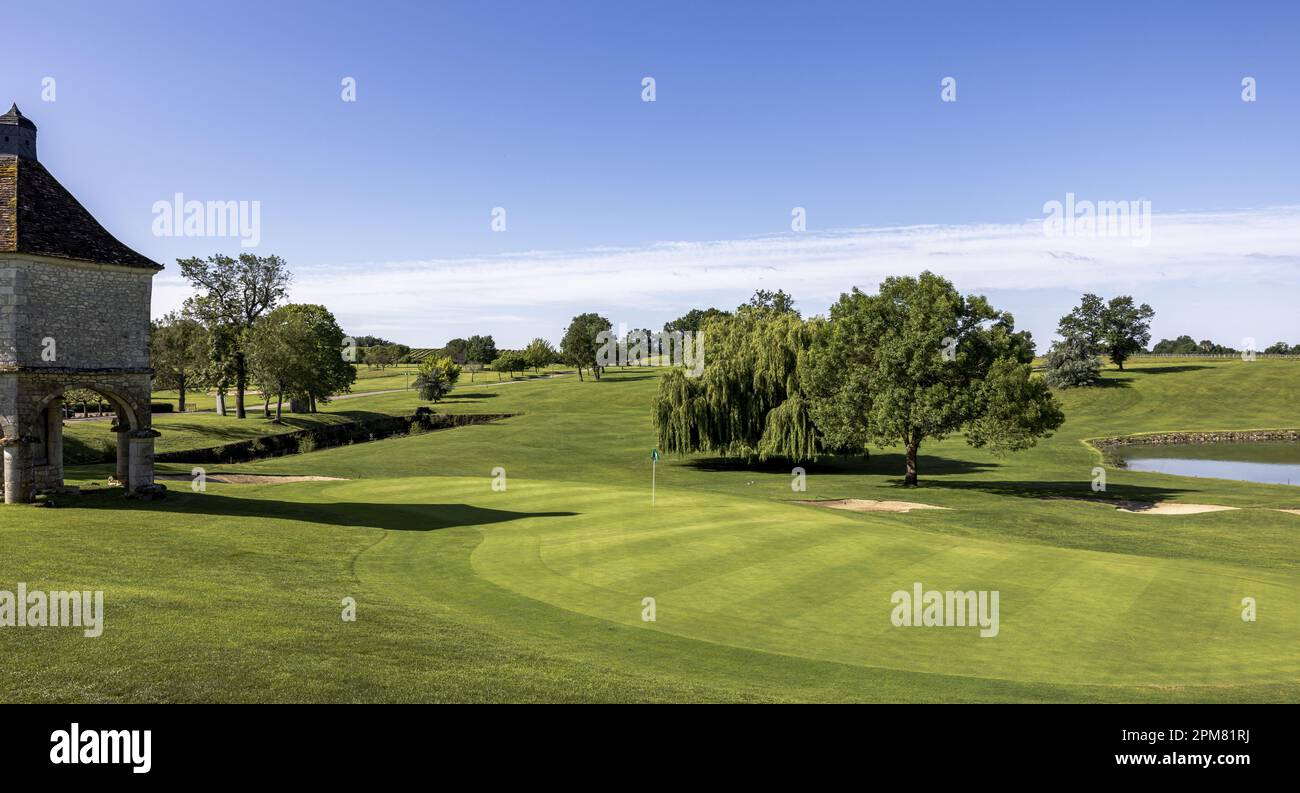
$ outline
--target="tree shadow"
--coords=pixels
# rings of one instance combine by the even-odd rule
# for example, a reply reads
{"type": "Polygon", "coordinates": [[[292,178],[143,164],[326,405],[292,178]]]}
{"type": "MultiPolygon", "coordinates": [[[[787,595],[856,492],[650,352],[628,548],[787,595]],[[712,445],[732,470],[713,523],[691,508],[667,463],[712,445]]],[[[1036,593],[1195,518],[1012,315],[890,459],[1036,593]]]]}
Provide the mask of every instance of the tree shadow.
{"type": "Polygon", "coordinates": [[[1179,494],[1196,491],[1191,489],[1143,485],[1121,484],[1108,484],[1105,493],[1092,492],[1090,480],[1055,481],[939,480],[925,478],[925,469],[921,468],[921,487],[931,487],[958,490],[972,490],[1002,496],[1010,496],[1034,499],[1081,499],[1100,503],[1133,501],[1144,502],[1154,502],[1164,500],[1179,494]]]}
{"type": "Polygon", "coordinates": [[[495,398],[499,394],[491,392],[460,393],[453,391],[451,396],[440,401],[438,404],[451,404],[495,398]]]}
{"type": "Polygon", "coordinates": [[[91,509],[145,511],[154,515],[175,514],[195,514],[247,519],[251,517],[299,521],[339,526],[354,526],[399,531],[431,531],[460,527],[489,525],[529,518],[577,516],[577,512],[521,512],[486,508],[460,503],[428,503],[290,502],[264,498],[254,499],[215,493],[192,493],[187,491],[170,491],[163,501],[147,501],[123,498],[110,490],[90,492],[66,502],[68,506],[91,509]]]}
{"type": "Polygon", "coordinates": [[[1148,374],[1182,373],[1212,368],[1205,365],[1192,365],[1183,365],[1163,367],[1155,366],[1133,367],[1131,366],[1122,371],[1126,372],[1133,372],[1148,374]]]}
{"type": "MultiPolygon", "coordinates": [[[[1090,387],[1106,389],[1117,388],[1130,388],[1134,378],[1130,377],[1116,376],[1118,377],[1107,377],[1096,380],[1090,387]]],[[[1132,370],[1125,370],[1127,372],[1132,370]]]]}
{"type": "MultiPolygon", "coordinates": [[[[747,471],[758,473],[780,473],[788,475],[794,466],[802,467],[807,473],[851,475],[877,474],[878,475],[900,473],[905,470],[906,461],[905,454],[898,452],[873,452],[869,458],[861,456],[840,456],[823,458],[815,462],[797,463],[787,460],[774,459],[763,462],[720,457],[691,459],[683,463],[688,467],[704,472],[747,471]]],[[[918,469],[925,475],[971,474],[984,472],[999,467],[997,463],[979,462],[918,454],[918,469]]]]}

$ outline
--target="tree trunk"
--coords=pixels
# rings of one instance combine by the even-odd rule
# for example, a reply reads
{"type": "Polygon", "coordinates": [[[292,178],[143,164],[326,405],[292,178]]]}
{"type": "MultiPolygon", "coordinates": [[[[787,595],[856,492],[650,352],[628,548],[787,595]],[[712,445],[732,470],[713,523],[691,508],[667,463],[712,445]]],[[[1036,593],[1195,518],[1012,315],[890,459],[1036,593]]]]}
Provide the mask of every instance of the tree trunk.
{"type": "Polygon", "coordinates": [[[178,384],[179,386],[178,391],[179,395],[178,404],[178,412],[182,413],[185,412],[186,398],[186,391],[184,379],[181,379],[178,384]]]}
{"type": "Polygon", "coordinates": [[[1119,371],[1124,371],[1124,358],[1118,358],[1114,360],[1118,367],[1119,371]]]}
{"type": "Polygon", "coordinates": [[[316,398],[314,394],[310,396],[310,412],[314,414],[317,413],[317,407],[316,398]]]}
{"type": "Polygon", "coordinates": [[[247,380],[246,363],[244,355],[241,351],[235,355],[236,377],[236,417],[239,419],[246,419],[245,402],[245,392],[247,384],[247,380]]]}
{"type": "Polygon", "coordinates": [[[905,486],[917,486],[918,482],[917,469],[917,455],[919,448],[919,441],[913,440],[906,445],[906,463],[905,486]]]}
{"type": "Polygon", "coordinates": [[[282,415],[282,409],[283,395],[280,391],[277,395],[276,422],[280,422],[282,415]]]}
{"type": "Polygon", "coordinates": [[[591,368],[594,373],[595,378],[598,382],[601,378],[601,367],[597,365],[591,368]]]}
{"type": "Polygon", "coordinates": [[[581,366],[578,366],[577,369],[579,376],[580,381],[583,381],[583,370],[581,366]]]}

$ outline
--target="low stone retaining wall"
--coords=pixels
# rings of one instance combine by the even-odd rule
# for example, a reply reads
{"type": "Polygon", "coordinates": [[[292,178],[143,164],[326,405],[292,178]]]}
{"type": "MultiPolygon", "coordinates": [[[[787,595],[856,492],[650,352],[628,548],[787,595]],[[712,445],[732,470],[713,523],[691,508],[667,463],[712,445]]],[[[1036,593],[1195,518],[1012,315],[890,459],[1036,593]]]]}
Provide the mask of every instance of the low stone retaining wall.
{"type": "Polygon", "coordinates": [[[159,453],[155,455],[155,461],[205,464],[233,463],[286,455],[410,434],[492,422],[509,417],[515,414],[434,414],[425,407],[410,416],[386,416],[265,436],[206,448],[159,453]]]}
{"type": "Polygon", "coordinates": [[[1189,432],[1168,432],[1090,439],[1086,442],[1099,451],[1108,462],[1118,467],[1124,467],[1124,461],[1114,451],[1120,448],[1133,446],[1206,444],[1213,443],[1240,443],[1273,441],[1300,442],[1300,430],[1293,429],[1269,430],[1215,431],[1189,432]]]}

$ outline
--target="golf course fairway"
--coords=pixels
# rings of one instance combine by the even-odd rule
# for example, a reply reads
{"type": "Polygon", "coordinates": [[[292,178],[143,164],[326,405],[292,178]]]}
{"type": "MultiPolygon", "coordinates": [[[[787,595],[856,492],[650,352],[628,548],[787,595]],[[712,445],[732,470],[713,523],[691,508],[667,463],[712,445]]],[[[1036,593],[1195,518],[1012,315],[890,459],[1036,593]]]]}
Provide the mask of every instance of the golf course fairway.
{"type": "MultiPolygon", "coordinates": [[[[0,680],[0,701],[660,701],[1300,701],[1300,513],[1300,487],[1136,473],[1106,464],[1086,439],[1147,432],[1300,427],[1300,361],[1137,362],[1105,373],[1104,386],[1059,393],[1068,420],[1057,433],[1026,452],[998,458],[953,438],[921,447],[919,488],[902,487],[903,457],[895,448],[809,466],[802,492],[788,465],[740,466],[704,457],[659,459],[652,506],[650,402],[661,369],[610,370],[600,382],[568,376],[493,386],[463,383],[437,411],[515,414],[501,421],[212,469],[208,472],[334,477],[340,480],[255,484],[208,483],[202,493],[176,481],[163,502],[125,500],[114,490],[96,490],[108,469],[91,466],[69,472],[85,492],[57,499],[56,510],[8,506],[0,523],[0,588],[104,590],[104,635],[89,640],[76,630],[0,631],[0,648],[12,672],[0,680]],[[982,636],[978,627],[898,627],[891,596],[916,584],[927,590],[997,591],[1000,605],[996,635],[982,636]],[[945,508],[901,513],[834,510],[795,502],[834,499],[902,500],[945,508]],[[1140,514],[1106,501],[1164,502],[1235,507],[1201,514],[1140,514]],[[356,621],[340,619],[345,597],[356,602],[356,621]],[[1255,621],[1242,620],[1244,598],[1257,605],[1255,621]],[[1105,469],[1106,490],[1093,490],[1097,466],[1105,469]]],[[[350,399],[349,409],[417,408],[416,396],[406,391],[350,399]]],[[[190,465],[159,465],[162,472],[189,474],[190,465]]]]}

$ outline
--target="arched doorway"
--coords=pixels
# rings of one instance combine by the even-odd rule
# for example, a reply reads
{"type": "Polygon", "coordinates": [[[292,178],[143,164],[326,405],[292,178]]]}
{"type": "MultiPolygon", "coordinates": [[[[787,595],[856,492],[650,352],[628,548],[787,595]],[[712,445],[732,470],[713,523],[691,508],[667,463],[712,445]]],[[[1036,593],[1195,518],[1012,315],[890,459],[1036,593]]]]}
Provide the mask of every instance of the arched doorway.
{"type": "Polygon", "coordinates": [[[119,376],[109,383],[108,378],[66,376],[57,383],[50,383],[30,394],[29,410],[24,410],[17,427],[6,427],[4,441],[4,499],[6,503],[21,503],[33,501],[38,492],[64,492],[64,423],[73,419],[66,415],[64,395],[71,390],[91,390],[112,406],[112,419],[93,420],[115,435],[115,478],[131,494],[145,494],[153,485],[154,438],[159,434],[151,428],[148,379],[134,376],[119,376]]]}

